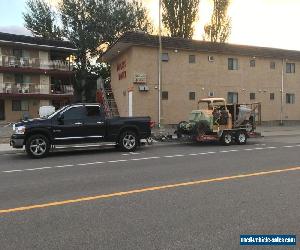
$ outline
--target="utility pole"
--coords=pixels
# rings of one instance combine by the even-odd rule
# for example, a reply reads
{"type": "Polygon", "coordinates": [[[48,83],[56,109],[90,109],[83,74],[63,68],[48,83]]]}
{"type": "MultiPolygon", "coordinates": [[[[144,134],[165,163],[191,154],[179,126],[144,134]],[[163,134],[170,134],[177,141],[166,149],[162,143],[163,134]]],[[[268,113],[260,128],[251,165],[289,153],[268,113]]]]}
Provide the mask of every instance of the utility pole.
{"type": "Polygon", "coordinates": [[[162,83],[162,59],[161,61],[162,53],[162,44],[161,33],[162,23],[161,25],[162,19],[162,4],[161,0],[159,0],[159,43],[158,62],[158,127],[161,128],[161,112],[162,108],[161,101],[162,83]]]}

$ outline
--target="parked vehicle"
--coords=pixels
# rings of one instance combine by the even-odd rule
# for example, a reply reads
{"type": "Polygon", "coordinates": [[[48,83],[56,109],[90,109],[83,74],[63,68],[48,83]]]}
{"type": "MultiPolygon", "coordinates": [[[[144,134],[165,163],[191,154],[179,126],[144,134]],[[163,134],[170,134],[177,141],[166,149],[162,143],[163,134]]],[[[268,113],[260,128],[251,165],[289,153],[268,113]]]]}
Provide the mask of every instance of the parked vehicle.
{"type": "Polygon", "coordinates": [[[47,156],[51,147],[55,145],[66,144],[111,142],[115,142],[117,147],[124,151],[134,151],[140,143],[141,139],[150,137],[153,124],[149,117],[114,117],[110,118],[106,117],[103,108],[100,104],[74,104],[63,107],[46,118],[39,118],[21,122],[14,124],[13,128],[14,132],[11,138],[10,145],[15,148],[22,148],[24,145],[28,155],[34,158],[41,158],[47,156]]]}
{"type": "Polygon", "coordinates": [[[199,142],[212,141],[221,141],[223,145],[231,145],[234,141],[238,144],[246,144],[248,137],[254,137],[257,135],[255,131],[256,125],[256,117],[258,117],[258,111],[260,104],[233,104],[227,105],[224,98],[207,98],[199,100],[198,104],[198,110],[193,110],[190,114],[189,121],[183,121],[178,124],[177,131],[178,138],[183,136],[188,137],[199,142]]]}

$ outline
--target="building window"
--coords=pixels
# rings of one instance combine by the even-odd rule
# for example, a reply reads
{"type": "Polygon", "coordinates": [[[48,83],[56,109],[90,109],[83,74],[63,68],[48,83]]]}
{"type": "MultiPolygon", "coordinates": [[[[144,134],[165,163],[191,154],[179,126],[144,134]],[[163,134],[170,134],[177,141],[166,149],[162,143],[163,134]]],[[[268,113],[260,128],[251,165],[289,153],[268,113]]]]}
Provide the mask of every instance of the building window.
{"type": "Polygon", "coordinates": [[[286,73],[295,73],[295,63],[286,63],[286,73]]]}
{"type": "Polygon", "coordinates": [[[189,100],[195,100],[195,92],[189,92],[189,100]]]}
{"type": "Polygon", "coordinates": [[[238,68],[238,59],[234,58],[228,58],[228,70],[237,70],[238,68]]]}
{"type": "Polygon", "coordinates": [[[17,58],[18,59],[20,59],[22,56],[22,50],[20,49],[13,49],[13,56],[17,58]]]}
{"type": "Polygon", "coordinates": [[[208,97],[214,97],[214,92],[213,91],[209,91],[208,93],[208,97]]]}
{"type": "Polygon", "coordinates": [[[250,93],[250,100],[255,100],[255,93],[250,93]]]}
{"type": "Polygon", "coordinates": [[[270,64],[270,69],[275,69],[276,67],[276,63],[273,61],[271,61],[270,64]]]}
{"type": "Polygon", "coordinates": [[[31,83],[32,82],[31,77],[30,75],[23,75],[23,83],[31,83]]]}
{"type": "Polygon", "coordinates": [[[169,60],[169,54],[167,53],[162,53],[162,61],[164,62],[168,62],[169,60]]]}
{"type": "Polygon", "coordinates": [[[270,100],[274,100],[275,98],[275,94],[274,93],[270,93],[270,100]]]}
{"type": "Polygon", "coordinates": [[[286,96],[286,103],[289,104],[294,104],[295,102],[295,94],[293,94],[287,93],[286,96]]]}
{"type": "Polygon", "coordinates": [[[210,62],[214,62],[214,56],[208,56],[208,61],[210,62]]]}
{"type": "Polygon", "coordinates": [[[196,56],[194,55],[189,55],[189,63],[195,63],[196,61],[196,56]]]}
{"type": "Polygon", "coordinates": [[[250,61],[250,67],[255,67],[256,63],[257,62],[253,59],[251,60],[250,61]]]}
{"type": "Polygon", "coordinates": [[[24,83],[23,82],[23,75],[21,74],[15,74],[15,83],[20,84],[24,83]]]}
{"type": "Polygon", "coordinates": [[[29,104],[27,100],[12,100],[12,111],[29,111],[29,104]]]}
{"type": "Polygon", "coordinates": [[[162,91],[162,100],[168,100],[168,91],[162,91]]]}
{"type": "Polygon", "coordinates": [[[234,103],[238,103],[238,93],[236,92],[228,92],[227,99],[229,104],[230,102],[231,104],[234,103]]]}

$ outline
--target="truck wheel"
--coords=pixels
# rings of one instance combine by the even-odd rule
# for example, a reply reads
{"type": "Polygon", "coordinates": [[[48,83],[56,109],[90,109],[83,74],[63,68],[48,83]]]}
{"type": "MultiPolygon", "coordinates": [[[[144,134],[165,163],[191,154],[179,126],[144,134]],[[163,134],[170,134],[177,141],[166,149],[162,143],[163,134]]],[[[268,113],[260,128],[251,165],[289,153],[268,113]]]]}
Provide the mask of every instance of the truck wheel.
{"type": "Polygon", "coordinates": [[[228,146],[232,144],[232,137],[231,133],[227,132],[223,132],[223,134],[221,140],[222,144],[226,146],[228,146]]]}
{"type": "Polygon", "coordinates": [[[121,134],[119,141],[119,145],[121,150],[124,151],[128,152],[135,151],[137,147],[138,143],[138,138],[135,132],[131,131],[125,131],[125,132],[121,134]]]}
{"type": "Polygon", "coordinates": [[[245,132],[241,131],[237,132],[235,139],[236,143],[240,145],[245,145],[247,141],[247,136],[245,132]]]}
{"type": "Polygon", "coordinates": [[[28,155],[33,158],[42,158],[47,156],[49,152],[50,148],[50,143],[48,139],[44,135],[36,134],[38,135],[33,135],[31,136],[27,139],[25,148],[28,155]]]}

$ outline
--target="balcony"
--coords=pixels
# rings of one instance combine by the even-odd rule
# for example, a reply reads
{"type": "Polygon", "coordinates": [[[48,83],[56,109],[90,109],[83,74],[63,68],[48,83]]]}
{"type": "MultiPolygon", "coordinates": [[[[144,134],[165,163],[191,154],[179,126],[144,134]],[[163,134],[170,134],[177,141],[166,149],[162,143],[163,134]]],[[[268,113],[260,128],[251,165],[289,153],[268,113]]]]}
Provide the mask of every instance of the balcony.
{"type": "Polygon", "coordinates": [[[4,55],[0,56],[0,66],[4,67],[23,68],[35,68],[45,70],[53,70],[68,71],[72,71],[74,66],[67,61],[61,60],[47,60],[49,61],[42,60],[38,58],[28,58],[24,57],[18,58],[14,56],[7,56],[4,55]]]}
{"type": "Polygon", "coordinates": [[[8,83],[4,83],[0,84],[0,93],[14,96],[17,95],[29,95],[33,94],[46,95],[73,95],[74,91],[72,85],[63,85],[59,87],[61,88],[53,88],[52,84],[51,86],[51,90],[49,84],[29,83],[16,83],[10,82],[8,83]]]}
{"type": "Polygon", "coordinates": [[[51,94],[56,94],[69,95],[73,95],[74,93],[74,89],[72,85],[65,85],[63,84],[59,85],[55,84],[51,84],[51,94]]]}
{"type": "Polygon", "coordinates": [[[15,83],[9,82],[11,83],[3,83],[0,89],[1,94],[2,93],[11,94],[49,94],[50,92],[50,90],[49,85],[34,83],[15,83]]]}

